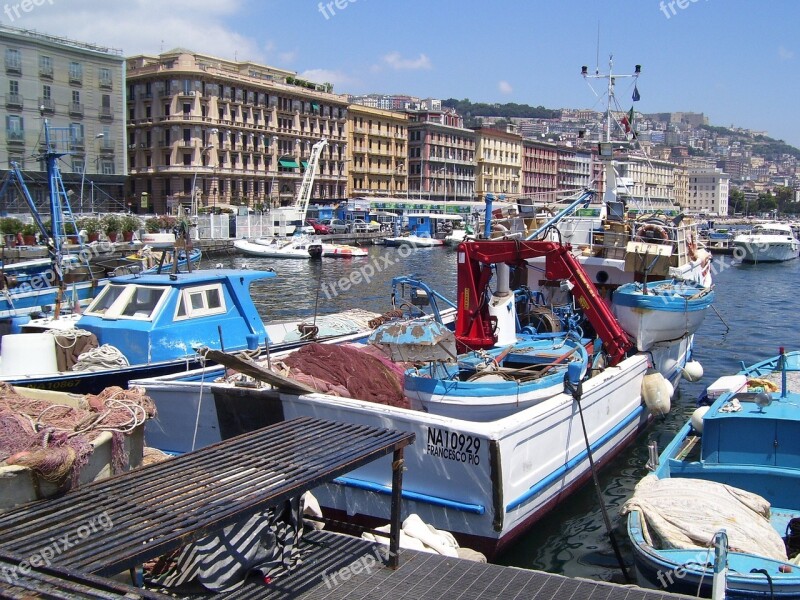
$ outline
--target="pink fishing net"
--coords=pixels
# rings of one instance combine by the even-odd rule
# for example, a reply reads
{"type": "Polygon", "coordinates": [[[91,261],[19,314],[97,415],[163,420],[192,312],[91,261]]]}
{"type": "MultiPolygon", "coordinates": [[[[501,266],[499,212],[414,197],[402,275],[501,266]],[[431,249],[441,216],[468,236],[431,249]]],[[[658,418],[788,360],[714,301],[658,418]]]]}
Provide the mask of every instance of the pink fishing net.
{"type": "Polygon", "coordinates": [[[112,469],[114,473],[122,472],[129,462],[123,437],[156,413],[154,403],[140,390],[124,390],[118,387],[107,388],[101,394],[85,396],[79,407],[57,404],[51,401],[26,397],[7,384],[0,384],[0,465],[18,465],[30,468],[45,480],[55,483],[65,491],[77,485],[81,469],[88,461],[93,451],[92,442],[104,431],[112,431],[112,469]]]}

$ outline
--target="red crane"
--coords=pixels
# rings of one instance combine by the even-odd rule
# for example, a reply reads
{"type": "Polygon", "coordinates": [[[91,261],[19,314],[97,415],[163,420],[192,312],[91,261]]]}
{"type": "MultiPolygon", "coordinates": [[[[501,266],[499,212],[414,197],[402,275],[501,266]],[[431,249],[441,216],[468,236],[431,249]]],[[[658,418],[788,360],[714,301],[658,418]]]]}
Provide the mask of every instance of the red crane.
{"type": "Polygon", "coordinates": [[[546,260],[545,277],[551,280],[567,280],[571,285],[571,291],[588,320],[600,338],[611,365],[616,365],[633,345],[592,282],[582,267],[570,252],[570,245],[551,241],[501,240],[466,241],[458,246],[457,297],[458,308],[455,333],[457,341],[464,347],[472,349],[489,348],[495,345],[497,338],[495,332],[496,318],[489,314],[486,298],[494,264],[503,263],[516,267],[524,267],[526,259],[545,256],[546,260]]]}

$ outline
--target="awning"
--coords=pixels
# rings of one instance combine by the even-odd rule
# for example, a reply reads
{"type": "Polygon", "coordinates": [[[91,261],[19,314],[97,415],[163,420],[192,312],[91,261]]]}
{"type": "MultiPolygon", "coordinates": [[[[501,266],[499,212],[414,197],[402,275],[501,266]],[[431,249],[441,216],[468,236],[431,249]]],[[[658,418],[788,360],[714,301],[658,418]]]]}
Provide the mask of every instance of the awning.
{"type": "Polygon", "coordinates": [[[308,166],[308,162],[306,161],[301,161],[302,168],[305,170],[308,166]]]}
{"type": "Polygon", "coordinates": [[[292,160],[279,160],[279,164],[281,167],[290,168],[296,168],[298,167],[298,163],[296,161],[292,160]]]}
{"type": "Polygon", "coordinates": [[[317,103],[312,103],[311,105],[313,110],[317,110],[317,112],[320,108],[319,104],[317,103]]]}

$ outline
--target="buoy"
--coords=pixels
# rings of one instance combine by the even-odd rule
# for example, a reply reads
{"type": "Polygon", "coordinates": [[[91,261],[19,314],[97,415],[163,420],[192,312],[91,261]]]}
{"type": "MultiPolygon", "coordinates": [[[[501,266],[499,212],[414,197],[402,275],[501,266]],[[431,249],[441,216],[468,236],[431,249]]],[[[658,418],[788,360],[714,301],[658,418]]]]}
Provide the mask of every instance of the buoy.
{"type": "Polygon", "coordinates": [[[690,382],[696,382],[700,380],[703,376],[704,372],[702,365],[697,361],[692,360],[686,363],[685,367],[681,371],[683,378],[690,382]]]}
{"type": "Polygon", "coordinates": [[[643,379],[641,389],[641,395],[648,409],[654,414],[663,416],[670,412],[671,405],[672,385],[664,378],[662,374],[653,369],[648,369],[643,379]]]}
{"type": "Polygon", "coordinates": [[[703,417],[708,411],[710,407],[708,406],[701,406],[696,409],[692,414],[691,419],[691,425],[695,432],[702,435],[703,429],[703,417]]]}
{"type": "Polygon", "coordinates": [[[664,378],[664,386],[669,398],[671,399],[674,394],[675,390],[674,386],[672,384],[668,379],[664,378]]]}

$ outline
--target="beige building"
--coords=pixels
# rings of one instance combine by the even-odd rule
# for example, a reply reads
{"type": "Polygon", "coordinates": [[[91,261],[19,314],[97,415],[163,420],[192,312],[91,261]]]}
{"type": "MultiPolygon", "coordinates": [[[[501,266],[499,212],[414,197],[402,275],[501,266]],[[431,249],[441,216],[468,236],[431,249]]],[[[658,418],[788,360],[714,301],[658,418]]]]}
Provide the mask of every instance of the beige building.
{"type": "MultiPolygon", "coordinates": [[[[644,208],[668,208],[674,205],[675,197],[675,164],[671,162],[651,159],[639,156],[629,156],[626,160],[621,162],[618,168],[619,177],[629,184],[624,195],[630,207],[635,209],[637,204],[644,208]]],[[[618,185],[622,183],[618,179],[618,185]]]]}
{"type": "MultiPolygon", "coordinates": [[[[12,161],[27,175],[27,183],[36,205],[47,206],[48,196],[44,163],[37,159],[44,137],[44,118],[49,122],[52,143],[59,152],[65,152],[59,163],[66,189],[72,192],[72,210],[78,212],[95,209],[118,210],[124,207],[126,170],[124,100],[124,59],[120,50],[110,49],[55,36],[0,25],[0,50],[4,54],[3,102],[0,107],[5,125],[0,143],[0,178],[5,177],[12,161]]],[[[12,192],[11,200],[0,208],[14,212],[28,210],[21,196],[12,192]]]]}
{"type": "Polygon", "coordinates": [[[674,179],[674,203],[685,209],[687,207],[689,198],[689,171],[687,167],[683,165],[675,165],[673,173],[674,179]]]}
{"type": "Polygon", "coordinates": [[[181,49],[176,49],[157,56],[139,55],[127,60],[129,157],[132,193],[142,201],[142,211],[161,212],[182,206],[186,209],[235,205],[257,208],[292,204],[296,199],[312,146],[323,137],[329,142],[321,155],[311,201],[345,198],[345,163],[347,152],[347,97],[333,94],[330,84],[317,84],[299,79],[292,72],[245,61],[230,61],[181,49]]]}
{"type": "Polygon", "coordinates": [[[521,193],[522,185],[522,138],[518,133],[485,127],[476,128],[476,195],[482,199],[490,192],[496,196],[502,194],[516,198],[521,193]]]}
{"type": "Polygon", "coordinates": [[[347,186],[347,197],[368,196],[405,196],[408,189],[408,118],[405,114],[351,103],[348,109],[348,115],[347,186]]]}
{"type": "Polygon", "coordinates": [[[718,168],[712,169],[689,169],[688,174],[688,204],[683,205],[687,212],[696,214],[700,213],[710,215],[728,215],[729,182],[731,177],[718,168]]]}

